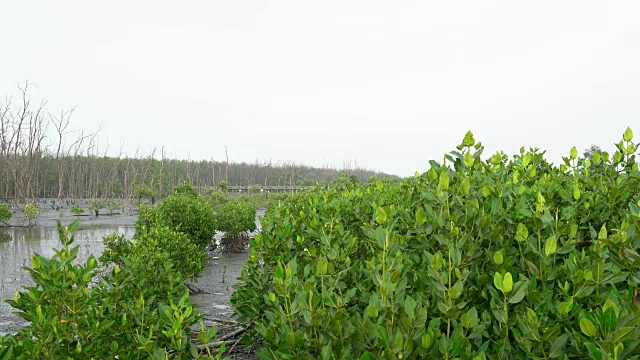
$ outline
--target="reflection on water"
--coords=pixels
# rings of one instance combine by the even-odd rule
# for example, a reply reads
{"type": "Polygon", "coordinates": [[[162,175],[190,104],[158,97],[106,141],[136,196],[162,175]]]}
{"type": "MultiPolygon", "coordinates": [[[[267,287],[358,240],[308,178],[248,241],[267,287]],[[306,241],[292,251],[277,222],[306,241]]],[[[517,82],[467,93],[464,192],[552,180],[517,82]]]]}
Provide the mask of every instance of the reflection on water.
{"type": "MultiPolygon", "coordinates": [[[[30,258],[37,253],[46,257],[54,256],[53,248],[60,249],[62,245],[59,240],[58,232],[56,227],[33,227],[31,228],[8,228],[0,231],[0,335],[18,329],[23,322],[20,318],[11,314],[13,310],[4,300],[13,298],[14,293],[25,285],[34,285],[27,271],[22,268],[30,265],[30,258]]],[[[123,234],[130,239],[134,233],[134,226],[103,226],[80,229],[76,235],[73,246],[79,246],[76,263],[84,263],[92,253],[96,258],[102,253],[103,247],[102,238],[111,233],[123,234]]]]}

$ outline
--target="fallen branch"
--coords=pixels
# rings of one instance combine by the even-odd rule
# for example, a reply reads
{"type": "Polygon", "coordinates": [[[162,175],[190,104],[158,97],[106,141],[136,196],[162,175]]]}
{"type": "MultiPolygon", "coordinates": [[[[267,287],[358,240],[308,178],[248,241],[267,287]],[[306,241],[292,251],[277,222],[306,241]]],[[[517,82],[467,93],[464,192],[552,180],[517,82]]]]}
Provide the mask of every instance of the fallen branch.
{"type": "Polygon", "coordinates": [[[208,292],[204,291],[204,290],[199,288],[195,285],[193,284],[185,283],[185,285],[188,289],[191,295],[207,294],[211,294],[208,292]]]}
{"type": "Polygon", "coordinates": [[[246,328],[241,328],[237,330],[227,334],[223,336],[217,341],[210,343],[202,345],[197,346],[198,350],[202,350],[206,347],[213,348],[218,348],[223,344],[225,344],[227,340],[245,332],[246,328]]]}
{"type": "Polygon", "coordinates": [[[232,353],[235,348],[242,338],[240,338],[242,337],[238,338],[231,348],[228,351],[228,353],[232,353]]]}

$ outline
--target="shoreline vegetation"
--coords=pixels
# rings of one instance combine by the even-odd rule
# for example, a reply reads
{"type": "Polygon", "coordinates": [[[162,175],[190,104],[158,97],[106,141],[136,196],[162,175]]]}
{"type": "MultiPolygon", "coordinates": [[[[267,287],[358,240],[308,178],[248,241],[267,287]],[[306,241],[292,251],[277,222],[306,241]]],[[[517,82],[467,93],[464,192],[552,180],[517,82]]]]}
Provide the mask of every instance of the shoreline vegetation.
{"type": "MultiPolygon", "coordinates": [[[[228,148],[224,144],[225,158],[221,160],[183,160],[167,158],[164,147],[154,150],[149,154],[125,154],[121,151],[114,156],[109,148],[99,136],[100,130],[75,129],[72,122],[73,109],[52,113],[46,107],[46,102],[37,102],[29,94],[32,84],[28,82],[18,87],[18,95],[14,98],[8,96],[0,101],[0,199],[11,204],[14,208],[23,206],[40,198],[53,198],[62,201],[85,198],[92,199],[146,199],[152,203],[169,195],[175,186],[187,181],[196,188],[227,189],[232,186],[247,186],[250,192],[259,191],[261,187],[282,187],[311,186],[330,182],[340,177],[340,171],[335,167],[326,165],[319,168],[291,162],[256,161],[252,163],[230,161],[228,148]]],[[[398,177],[360,167],[356,161],[346,161],[341,167],[346,175],[362,182],[372,177],[398,177]]]]}
{"type": "Polygon", "coordinates": [[[243,252],[245,247],[228,249],[224,241],[213,242],[218,223],[225,232],[220,240],[239,235],[246,240],[256,229],[256,211],[249,202],[230,198],[215,214],[212,206],[186,182],[176,187],[171,195],[155,206],[141,205],[135,224],[135,234],[131,240],[113,233],[103,239],[105,249],[99,257],[90,256],[85,262],[75,262],[78,251],[74,238],[81,221],[75,218],[68,227],[57,221],[61,246],[53,257],[47,258],[37,254],[32,257],[29,270],[35,286],[27,286],[20,290],[9,303],[28,324],[16,333],[3,336],[0,343],[0,358],[31,358],[44,355],[56,358],[65,354],[73,354],[78,358],[118,355],[122,358],[140,358],[153,357],[220,359],[225,351],[226,340],[235,342],[232,350],[240,351],[236,339],[244,330],[239,324],[230,332],[233,320],[216,319],[205,326],[201,312],[189,299],[194,291],[198,294],[201,290],[195,285],[210,258],[209,250],[218,243],[222,248],[213,259],[223,257],[226,250],[243,252]],[[229,223],[243,224],[229,229],[229,223]],[[217,334],[221,322],[223,332],[217,334]],[[110,325],[106,328],[101,323],[110,325]]]}

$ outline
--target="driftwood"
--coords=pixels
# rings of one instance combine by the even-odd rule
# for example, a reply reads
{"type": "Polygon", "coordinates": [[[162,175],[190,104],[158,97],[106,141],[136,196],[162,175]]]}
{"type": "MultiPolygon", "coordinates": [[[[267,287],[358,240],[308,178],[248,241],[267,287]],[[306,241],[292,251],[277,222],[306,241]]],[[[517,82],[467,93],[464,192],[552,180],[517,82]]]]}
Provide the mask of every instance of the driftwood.
{"type": "Polygon", "coordinates": [[[211,294],[193,284],[185,283],[185,285],[189,291],[191,295],[204,294],[211,294]]]}
{"type": "Polygon", "coordinates": [[[223,336],[217,341],[203,345],[199,345],[197,346],[198,350],[204,350],[206,346],[207,347],[212,348],[218,348],[227,342],[225,341],[245,332],[246,328],[241,328],[237,330],[227,334],[223,336]]]}

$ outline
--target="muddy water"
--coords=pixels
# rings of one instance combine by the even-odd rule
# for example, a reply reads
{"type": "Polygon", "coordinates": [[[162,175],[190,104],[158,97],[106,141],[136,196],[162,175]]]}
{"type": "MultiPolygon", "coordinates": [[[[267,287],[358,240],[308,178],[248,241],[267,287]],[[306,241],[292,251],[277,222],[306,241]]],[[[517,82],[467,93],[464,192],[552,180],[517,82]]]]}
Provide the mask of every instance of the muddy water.
{"type": "MultiPolygon", "coordinates": [[[[13,314],[13,309],[4,300],[13,298],[14,293],[23,287],[34,284],[27,271],[22,268],[30,265],[30,258],[37,253],[49,258],[54,255],[54,248],[62,248],[56,226],[37,226],[30,228],[10,228],[0,231],[0,335],[15,331],[27,323],[24,320],[13,314]]],[[[123,234],[128,238],[132,238],[134,231],[134,227],[130,225],[120,225],[118,226],[99,226],[81,227],[76,236],[74,245],[80,245],[76,263],[85,261],[92,253],[96,258],[103,252],[102,238],[111,233],[123,234]]]]}
{"type": "MultiPolygon", "coordinates": [[[[61,247],[58,237],[56,222],[59,218],[66,225],[79,218],[70,213],[68,206],[60,210],[42,208],[37,221],[38,226],[29,228],[16,226],[26,225],[27,220],[17,212],[10,223],[13,227],[0,230],[0,334],[13,333],[28,323],[12,313],[13,309],[4,300],[13,298],[14,293],[24,286],[34,285],[24,266],[30,266],[30,257],[37,253],[50,258],[54,253],[53,249],[61,247]]],[[[241,253],[231,254],[209,253],[208,263],[201,276],[193,285],[203,291],[192,295],[191,300],[201,312],[206,326],[219,326],[219,336],[237,329],[237,326],[230,326],[228,321],[232,321],[233,309],[229,301],[235,284],[245,263],[249,249],[241,253]]],[[[137,217],[137,209],[128,208],[125,212],[109,216],[103,213],[99,217],[89,216],[80,216],[81,226],[76,238],[75,245],[80,245],[77,262],[84,262],[92,254],[98,258],[103,250],[102,238],[113,232],[125,235],[126,239],[134,236],[134,224],[137,217]]],[[[256,354],[240,345],[231,354],[233,359],[257,359],[256,354]]],[[[264,215],[264,210],[258,210],[256,221],[258,227],[254,235],[260,231],[259,217],[264,215]]],[[[216,240],[220,239],[223,234],[217,233],[216,240]]],[[[236,341],[230,338],[231,344],[236,341]]]]}

